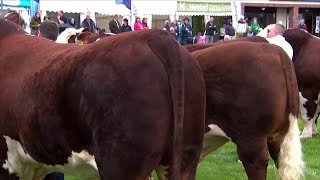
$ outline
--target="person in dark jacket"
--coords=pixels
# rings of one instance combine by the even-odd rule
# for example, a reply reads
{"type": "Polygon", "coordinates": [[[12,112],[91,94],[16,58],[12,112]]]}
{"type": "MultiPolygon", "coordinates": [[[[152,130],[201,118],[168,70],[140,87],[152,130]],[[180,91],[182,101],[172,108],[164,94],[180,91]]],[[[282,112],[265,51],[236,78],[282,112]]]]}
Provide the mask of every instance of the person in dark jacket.
{"type": "Polygon", "coordinates": [[[96,33],[96,27],[95,23],[91,18],[90,14],[87,14],[86,17],[86,19],[82,21],[82,25],[80,25],[84,28],[88,28],[89,29],[91,33],[96,33]]]}
{"type": "Polygon", "coordinates": [[[36,12],[34,16],[32,18],[30,22],[31,33],[32,35],[36,35],[37,37],[38,33],[39,27],[41,23],[41,21],[40,12],[36,12]]]}
{"type": "Polygon", "coordinates": [[[123,24],[121,28],[121,32],[127,32],[132,31],[131,25],[130,27],[128,24],[128,19],[126,18],[124,19],[123,20],[123,24]]]}
{"type": "Polygon", "coordinates": [[[181,37],[182,45],[187,45],[187,39],[188,37],[192,37],[191,31],[192,33],[192,28],[189,22],[189,19],[188,18],[184,18],[183,23],[181,29],[181,37]]]}
{"type": "Polygon", "coordinates": [[[69,21],[70,26],[71,26],[76,29],[78,29],[78,27],[77,26],[74,18],[70,18],[69,21]]]}
{"type": "Polygon", "coordinates": [[[49,16],[45,15],[43,19],[43,21],[51,20],[51,18],[49,16]]]}
{"type": "Polygon", "coordinates": [[[111,32],[112,33],[116,34],[121,33],[121,26],[118,20],[118,15],[115,15],[111,21],[109,23],[109,28],[111,32]]]}
{"type": "Polygon", "coordinates": [[[216,25],[214,21],[214,17],[212,15],[210,18],[210,21],[207,22],[206,27],[205,42],[206,43],[211,43],[215,40],[214,39],[216,32],[216,25]]]}
{"type": "Polygon", "coordinates": [[[57,21],[59,28],[59,33],[63,32],[67,27],[68,25],[68,19],[65,15],[64,17],[64,12],[61,10],[58,11],[57,21]]]}
{"type": "Polygon", "coordinates": [[[235,39],[235,30],[233,26],[232,25],[232,21],[230,18],[227,22],[225,30],[225,35],[229,35],[228,36],[230,40],[235,39]]]}

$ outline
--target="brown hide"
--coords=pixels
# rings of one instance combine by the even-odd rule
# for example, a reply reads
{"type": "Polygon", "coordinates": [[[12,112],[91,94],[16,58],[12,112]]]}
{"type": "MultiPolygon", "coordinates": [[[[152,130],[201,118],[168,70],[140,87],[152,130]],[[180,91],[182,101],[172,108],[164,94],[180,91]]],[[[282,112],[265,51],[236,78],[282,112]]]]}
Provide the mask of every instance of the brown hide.
{"type": "Polygon", "coordinates": [[[268,43],[268,42],[265,38],[258,36],[251,36],[253,37],[248,37],[240,38],[232,40],[230,40],[222,42],[209,43],[203,44],[194,44],[185,46],[188,51],[191,52],[192,52],[203,49],[210,47],[216,46],[218,45],[231,43],[238,42],[246,41],[249,42],[263,42],[268,43]]]}
{"type": "Polygon", "coordinates": [[[206,132],[210,131],[207,125],[214,124],[221,128],[226,134],[237,146],[240,159],[244,165],[249,179],[256,180],[262,180],[266,179],[266,172],[268,160],[268,150],[276,163],[277,161],[281,143],[288,130],[289,125],[288,116],[291,113],[298,117],[298,90],[292,62],[281,48],[267,43],[238,42],[236,43],[227,43],[197,51],[192,53],[199,63],[203,72],[206,86],[207,97],[206,104],[206,123],[205,121],[206,132]]]}
{"type": "Polygon", "coordinates": [[[320,40],[316,37],[305,31],[300,29],[288,29],[284,35],[285,39],[290,43],[293,48],[294,52],[293,60],[298,82],[299,90],[302,94],[303,97],[307,99],[305,106],[307,110],[307,115],[309,118],[318,117],[320,114],[315,114],[318,105],[314,102],[317,101],[320,90],[320,75],[319,71],[320,67],[320,58],[319,54],[320,50],[320,40]]]}
{"type": "MultiPolygon", "coordinates": [[[[0,82],[1,86],[0,95],[0,136],[6,135],[21,142],[25,150],[37,161],[48,164],[64,164],[72,151],[79,152],[86,149],[95,156],[101,179],[144,179],[161,162],[169,162],[169,179],[180,179],[179,176],[194,179],[195,172],[202,147],[204,128],[205,85],[199,65],[187,51],[179,46],[169,33],[161,30],[146,30],[121,34],[86,46],[81,46],[70,44],[57,44],[42,38],[15,33],[8,33],[1,25],[10,23],[0,19],[0,34],[9,38],[0,38],[0,82]],[[180,166],[180,157],[184,158],[180,166]],[[185,80],[184,76],[191,79],[185,80]]],[[[0,141],[0,165],[5,162],[7,149],[3,137],[0,141]]],[[[8,172],[1,171],[0,179],[8,179],[8,172]]]]}
{"type": "Polygon", "coordinates": [[[20,14],[16,12],[11,12],[13,13],[9,13],[4,16],[4,18],[10,21],[11,21],[17,25],[19,24],[20,16],[20,14]]]}

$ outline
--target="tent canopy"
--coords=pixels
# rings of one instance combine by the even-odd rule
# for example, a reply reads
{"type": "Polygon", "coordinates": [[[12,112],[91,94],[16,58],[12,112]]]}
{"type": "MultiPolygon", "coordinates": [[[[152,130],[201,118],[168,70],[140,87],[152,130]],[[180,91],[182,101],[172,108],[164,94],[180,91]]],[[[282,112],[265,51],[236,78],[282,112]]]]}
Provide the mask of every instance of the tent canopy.
{"type": "Polygon", "coordinates": [[[7,6],[18,7],[30,7],[30,0],[3,0],[3,6],[7,6]]]}
{"type": "Polygon", "coordinates": [[[122,15],[130,15],[130,10],[129,10],[123,5],[118,5],[117,6],[115,1],[105,0],[94,0],[90,1],[80,0],[76,1],[72,0],[57,1],[51,0],[40,1],[40,10],[47,11],[57,11],[61,10],[65,12],[74,13],[85,13],[89,12],[91,13],[95,12],[100,14],[111,15],[117,14],[122,15]]]}

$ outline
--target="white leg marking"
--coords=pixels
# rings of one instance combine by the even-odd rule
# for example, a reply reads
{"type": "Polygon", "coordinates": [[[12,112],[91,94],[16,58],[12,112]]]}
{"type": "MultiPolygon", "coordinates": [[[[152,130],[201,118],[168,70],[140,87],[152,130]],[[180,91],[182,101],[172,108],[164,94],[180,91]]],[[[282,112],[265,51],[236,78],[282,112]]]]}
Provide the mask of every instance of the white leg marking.
{"type": "Polygon", "coordinates": [[[97,167],[94,157],[85,150],[79,153],[72,152],[72,156],[68,158],[68,163],[63,165],[48,165],[40,163],[33,159],[29,154],[25,153],[21,145],[18,141],[14,140],[7,136],[3,136],[5,137],[8,149],[7,154],[8,158],[5,162],[2,167],[10,172],[15,174],[21,179],[44,179],[45,175],[53,172],[60,172],[80,177],[82,179],[100,180],[100,176],[97,167]]]}
{"type": "Polygon", "coordinates": [[[300,102],[299,100],[300,104],[299,103],[300,107],[300,112],[301,116],[304,121],[304,122],[309,120],[310,119],[307,115],[307,110],[304,106],[308,100],[307,99],[303,97],[301,92],[299,92],[300,102]]]}
{"type": "Polygon", "coordinates": [[[317,126],[315,122],[313,123],[312,124],[312,134],[314,135],[318,134],[317,126]]]}
{"type": "Polygon", "coordinates": [[[317,118],[319,111],[320,113],[320,109],[319,98],[320,94],[319,92],[318,98],[319,99],[314,102],[317,104],[317,108],[315,114],[313,118],[308,117],[307,114],[307,110],[304,106],[305,104],[308,100],[302,96],[301,92],[299,92],[300,100],[300,111],[301,117],[304,122],[304,129],[301,135],[301,138],[308,138],[312,137],[313,134],[317,134],[317,128],[315,125],[315,121],[317,118]]]}
{"type": "MultiPolygon", "coordinates": [[[[316,112],[315,117],[318,117],[320,110],[320,93],[319,91],[318,98],[315,102],[317,104],[317,108],[316,112]]],[[[318,134],[317,126],[316,123],[313,123],[312,126],[312,134],[314,135],[318,134]]],[[[316,119],[315,120],[316,122],[316,119]]]]}
{"type": "Polygon", "coordinates": [[[303,131],[301,135],[301,138],[308,138],[312,137],[312,124],[313,124],[315,123],[308,120],[303,119],[304,121],[304,127],[303,131]]]}

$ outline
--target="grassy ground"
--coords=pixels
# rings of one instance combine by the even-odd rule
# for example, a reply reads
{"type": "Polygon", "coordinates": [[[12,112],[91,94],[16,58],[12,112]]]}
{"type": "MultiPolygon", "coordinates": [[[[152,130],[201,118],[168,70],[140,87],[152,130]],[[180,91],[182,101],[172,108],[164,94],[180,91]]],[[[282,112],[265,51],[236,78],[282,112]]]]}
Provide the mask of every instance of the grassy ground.
{"type": "MultiPolygon", "coordinates": [[[[237,161],[236,146],[231,142],[229,142],[215,152],[207,156],[199,165],[197,171],[196,180],[211,180],[215,179],[224,180],[246,180],[247,178],[242,164],[237,161]]],[[[305,180],[320,180],[320,137],[319,135],[311,139],[307,139],[302,141],[303,147],[304,159],[306,163],[305,180]]],[[[273,162],[270,157],[267,180],[276,180],[276,170],[275,166],[273,162]]],[[[75,177],[67,176],[66,180],[78,180],[75,177]]],[[[299,123],[301,130],[303,126],[301,120],[299,123]]],[[[320,129],[320,125],[318,125],[318,129],[320,129]]]]}

